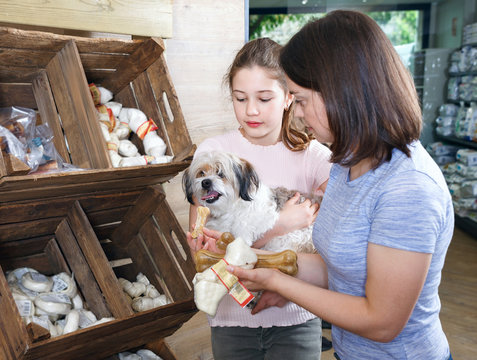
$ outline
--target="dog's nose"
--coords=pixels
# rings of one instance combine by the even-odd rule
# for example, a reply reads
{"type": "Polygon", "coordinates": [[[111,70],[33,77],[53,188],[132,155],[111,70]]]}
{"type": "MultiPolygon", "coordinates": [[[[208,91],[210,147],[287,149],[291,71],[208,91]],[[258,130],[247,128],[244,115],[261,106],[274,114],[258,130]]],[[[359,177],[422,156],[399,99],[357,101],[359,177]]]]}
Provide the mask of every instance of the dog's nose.
{"type": "Polygon", "coordinates": [[[208,190],[210,189],[212,185],[212,181],[209,179],[206,179],[202,180],[202,188],[208,190]]]}

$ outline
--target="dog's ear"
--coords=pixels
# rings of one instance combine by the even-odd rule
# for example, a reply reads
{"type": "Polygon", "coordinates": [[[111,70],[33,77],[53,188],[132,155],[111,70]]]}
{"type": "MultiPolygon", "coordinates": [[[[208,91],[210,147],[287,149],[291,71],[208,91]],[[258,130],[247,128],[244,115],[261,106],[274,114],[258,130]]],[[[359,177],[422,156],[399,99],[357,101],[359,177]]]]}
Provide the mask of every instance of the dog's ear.
{"type": "Polygon", "coordinates": [[[189,168],[185,170],[185,171],[182,178],[182,184],[183,190],[189,203],[194,205],[193,194],[192,186],[193,182],[193,181],[190,174],[189,168]]]}
{"type": "Polygon", "coordinates": [[[251,194],[258,188],[259,184],[259,179],[258,175],[251,164],[247,160],[242,160],[241,163],[235,163],[233,169],[239,185],[239,195],[243,200],[248,201],[252,200],[251,194]]]}

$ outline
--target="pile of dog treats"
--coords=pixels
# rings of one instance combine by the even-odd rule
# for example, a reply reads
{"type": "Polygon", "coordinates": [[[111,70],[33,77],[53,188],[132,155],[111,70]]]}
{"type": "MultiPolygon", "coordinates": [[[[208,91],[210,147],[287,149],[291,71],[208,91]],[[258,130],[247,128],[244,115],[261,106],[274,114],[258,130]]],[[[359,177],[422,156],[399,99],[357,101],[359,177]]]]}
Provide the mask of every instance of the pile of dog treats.
{"type": "Polygon", "coordinates": [[[147,277],[143,274],[139,273],[136,278],[136,281],[132,282],[123,278],[118,278],[120,285],[121,283],[122,288],[131,304],[132,308],[135,312],[145,311],[171,303],[165,294],[161,294],[154,285],[151,284],[147,277]]]}
{"type": "Polygon", "coordinates": [[[166,155],[167,146],[163,140],[157,133],[157,127],[153,120],[148,118],[141,110],[133,108],[124,108],[121,103],[113,101],[113,96],[112,92],[105,88],[91,83],[89,87],[95,105],[97,110],[102,132],[108,146],[108,151],[113,167],[121,167],[167,163],[172,160],[172,156],[166,155]],[[131,132],[135,133],[142,141],[145,154],[140,154],[136,145],[129,139],[131,132]]]}
{"type": "Polygon", "coordinates": [[[50,332],[51,337],[59,336],[108,321],[114,320],[114,318],[103,318],[99,320],[96,318],[95,314],[86,308],[73,277],[64,272],[50,276],[43,275],[33,268],[21,267],[7,273],[7,279],[9,287],[23,321],[27,325],[31,322],[41,326],[50,332]]]}

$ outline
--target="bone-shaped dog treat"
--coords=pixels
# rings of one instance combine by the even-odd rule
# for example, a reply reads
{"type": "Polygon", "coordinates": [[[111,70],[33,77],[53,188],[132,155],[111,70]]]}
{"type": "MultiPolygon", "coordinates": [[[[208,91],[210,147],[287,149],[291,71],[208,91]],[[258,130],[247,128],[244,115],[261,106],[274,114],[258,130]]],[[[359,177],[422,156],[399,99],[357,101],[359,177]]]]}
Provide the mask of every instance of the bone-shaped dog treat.
{"type": "Polygon", "coordinates": [[[226,251],[227,245],[234,241],[234,236],[229,232],[224,232],[224,234],[223,232],[218,240],[217,239],[216,245],[218,249],[226,251]]]}
{"type": "MultiPolygon", "coordinates": [[[[270,254],[257,254],[258,260],[254,268],[276,268],[284,273],[292,276],[296,275],[298,271],[297,260],[297,254],[291,250],[285,250],[281,252],[270,254]]],[[[195,254],[196,272],[202,272],[211,266],[212,266],[224,257],[224,254],[220,254],[204,250],[200,250],[195,254]]]]}
{"type": "Polygon", "coordinates": [[[203,233],[203,228],[205,224],[207,217],[208,216],[210,212],[209,208],[201,206],[200,205],[197,209],[197,216],[195,225],[194,229],[191,234],[192,238],[196,238],[201,234],[203,233]]]}

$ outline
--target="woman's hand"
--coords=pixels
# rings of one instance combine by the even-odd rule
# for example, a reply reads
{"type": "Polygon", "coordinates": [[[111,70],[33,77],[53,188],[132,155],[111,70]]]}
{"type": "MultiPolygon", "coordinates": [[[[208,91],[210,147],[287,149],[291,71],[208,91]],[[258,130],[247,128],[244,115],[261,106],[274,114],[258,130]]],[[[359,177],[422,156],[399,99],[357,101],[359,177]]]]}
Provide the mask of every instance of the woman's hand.
{"type": "Polygon", "coordinates": [[[249,270],[244,269],[237,266],[227,265],[227,271],[238,277],[246,288],[251,291],[270,290],[274,291],[270,287],[274,279],[280,272],[279,270],[270,268],[257,268],[249,270]]]}

